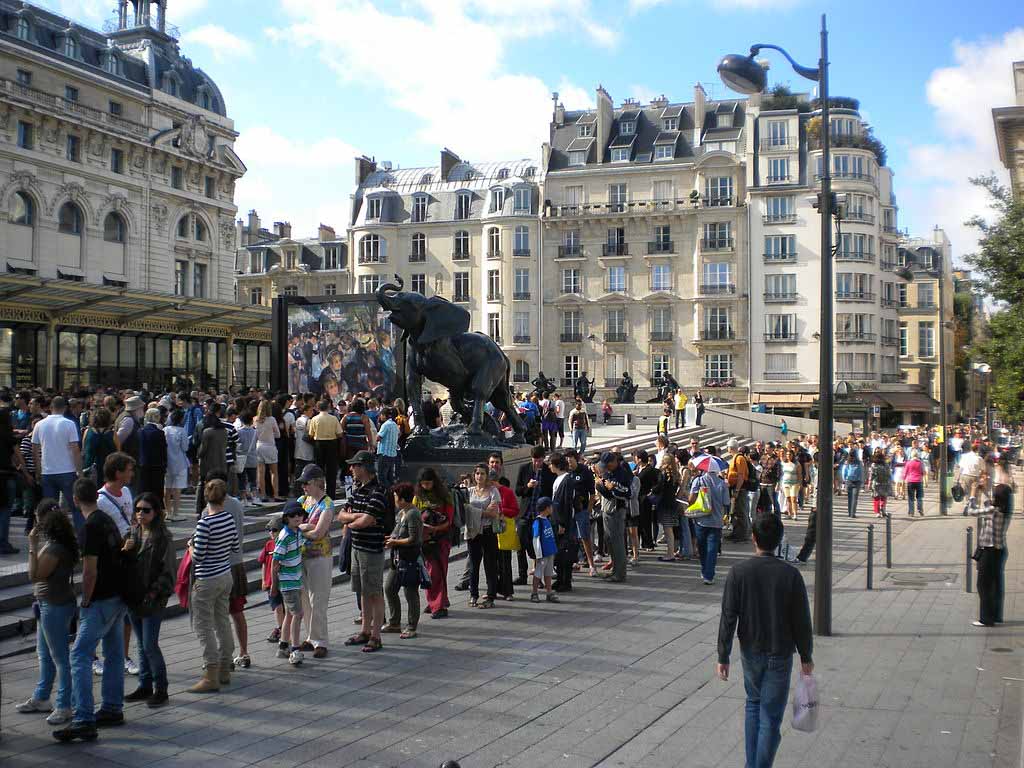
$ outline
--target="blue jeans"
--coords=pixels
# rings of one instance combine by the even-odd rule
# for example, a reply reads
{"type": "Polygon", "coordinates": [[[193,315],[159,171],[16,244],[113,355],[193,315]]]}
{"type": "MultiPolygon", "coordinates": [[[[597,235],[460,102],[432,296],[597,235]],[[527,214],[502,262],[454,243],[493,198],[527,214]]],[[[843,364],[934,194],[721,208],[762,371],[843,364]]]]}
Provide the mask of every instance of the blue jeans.
{"type": "Polygon", "coordinates": [[[393,457],[378,455],[376,457],[376,469],[379,483],[385,488],[389,488],[397,482],[398,478],[398,464],[399,460],[397,456],[393,457]]]}
{"type": "Polygon", "coordinates": [[[60,494],[63,493],[65,507],[71,510],[75,529],[81,538],[85,524],[85,518],[73,503],[73,486],[77,476],[74,472],[48,475],[42,475],[42,496],[59,500],[60,494]]]}
{"type": "Polygon", "coordinates": [[[847,482],[848,517],[855,517],[857,505],[861,488],[861,483],[858,481],[847,482]]]}
{"type": "Polygon", "coordinates": [[[572,432],[574,447],[578,453],[582,453],[586,451],[587,441],[587,431],[584,429],[576,429],[572,432]]]}
{"type": "Polygon", "coordinates": [[[74,709],[73,723],[78,724],[95,722],[92,666],[98,644],[103,643],[103,670],[101,688],[101,709],[120,713],[123,709],[124,685],[124,634],[123,625],[126,608],[120,597],[113,597],[103,600],[95,601],[87,607],[81,607],[77,637],[71,651],[74,709]]]}
{"type": "Polygon", "coordinates": [[[39,701],[45,701],[49,699],[55,680],[57,680],[56,709],[71,709],[72,685],[69,651],[69,635],[71,623],[77,609],[75,600],[61,606],[44,601],[38,601],[39,619],[37,630],[37,651],[40,668],[40,678],[32,697],[39,701]]]}
{"type": "Polygon", "coordinates": [[[780,656],[741,651],[746,696],[745,717],[745,734],[746,768],[771,768],[781,740],[780,728],[784,717],[788,696],[793,660],[792,655],[780,656]]]}
{"type": "Polygon", "coordinates": [[[691,529],[689,519],[681,514],[679,528],[679,550],[680,554],[686,557],[692,556],[691,529]]]}
{"type": "Polygon", "coordinates": [[[146,688],[154,688],[159,691],[167,691],[167,680],[166,667],[162,652],[159,646],[159,635],[162,622],[162,611],[153,615],[141,617],[131,613],[130,618],[139,649],[139,686],[146,688]]]}
{"type": "Polygon", "coordinates": [[[721,528],[711,527],[696,523],[696,534],[701,566],[701,574],[703,579],[709,581],[714,579],[716,566],[721,538],[721,528]]]}

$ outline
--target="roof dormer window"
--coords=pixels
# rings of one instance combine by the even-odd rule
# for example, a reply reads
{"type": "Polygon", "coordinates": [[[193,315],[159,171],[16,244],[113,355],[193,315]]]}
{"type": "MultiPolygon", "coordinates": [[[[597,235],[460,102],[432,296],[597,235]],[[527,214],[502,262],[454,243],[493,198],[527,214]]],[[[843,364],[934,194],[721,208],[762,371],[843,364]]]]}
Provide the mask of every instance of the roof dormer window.
{"type": "Polygon", "coordinates": [[[509,168],[500,168],[496,177],[500,180],[507,179],[509,176],[509,168]]]}
{"type": "Polygon", "coordinates": [[[630,160],[630,147],[616,147],[611,149],[611,162],[626,162],[630,160]]]}
{"type": "Polygon", "coordinates": [[[164,74],[164,91],[171,96],[178,97],[180,90],[179,75],[173,71],[169,71],[164,74]]]}
{"type": "Polygon", "coordinates": [[[18,39],[26,41],[30,41],[31,39],[32,28],[29,20],[23,16],[17,18],[15,25],[15,34],[18,39]]]}
{"type": "Polygon", "coordinates": [[[729,128],[733,127],[733,113],[720,113],[717,117],[717,127],[722,128],[729,128]]]}
{"type": "Polygon", "coordinates": [[[490,211],[493,213],[500,213],[503,211],[506,194],[505,188],[501,187],[497,187],[491,190],[491,206],[490,211]]]}
{"type": "Polygon", "coordinates": [[[671,117],[663,119],[663,130],[668,131],[673,131],[678,130],[678,117],[671,117]]]}
{"type": "Polygon", "coordinates": [[[382,208],[382,198],[378,197],[369,198],[367,204],[367,214],[366,216],[367,220],[378,220],[381,218],[382,208]]]}
{"type": "Polygon", "coordinates": [[[593,136],[594,127],[593,124],[579,124],[577,127],[577,137],[589,137],[593,136]]]}
{"type": "Polygon", "coordinates": [[[120,59],[116,53],[110,50],[109,50],[104,53],[103,62],[103,67],[106,72],[113,75],[120,76],[123,71],[123,65],[120,59]]]}
{"type": "Polygon", "coordinates": [[[587,150],[576,150],[568,152],[568,161],[570,166],[581,166],[586,164],[587,156],[587,150]]]}
{"type": "Polygon", "coordinates": [[[470,218],[472,195],[469,191],[458,192],[456,197],[455,216],[455,220],[464,220],[470,218]]]}
{"type": "Polygon", "coordinates": [[[636,132],[636,121],[623,121],[620,125],[620,135],[634,135],[636,132]]]}
{"type": "Polygon", "coordinates": [[[534,166],[530,166],[524,170],[523,177],[526,178],[533,178],[535,175],[536,169],[534,166]]]}
{"type": "Polygon", "coordinates": [[[64,55],[73,59],[81,59],[81,50],[80,45],[76,38],[70,35],[69,35],[64,38],[63,51],[64,55]]]}
{"type": "Polygon", "coordinates": [[[424,173],[420,180],[420,184],[429,184],[433,182],[433,175],[430,173],[424,173]]]}

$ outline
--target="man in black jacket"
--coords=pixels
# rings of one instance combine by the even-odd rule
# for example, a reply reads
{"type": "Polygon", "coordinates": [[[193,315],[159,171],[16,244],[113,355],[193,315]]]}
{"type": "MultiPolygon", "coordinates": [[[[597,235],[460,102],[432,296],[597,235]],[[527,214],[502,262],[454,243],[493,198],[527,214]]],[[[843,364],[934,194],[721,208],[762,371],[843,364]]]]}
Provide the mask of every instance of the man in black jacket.
{"type": "Polygon", "coordinates": [[[594,567],[593,550],[591,534],[591,517],[593,512],[595,489],[595,480],[593,472],[582,462],[575,449],[567,449],[564,454],[567,461],[574,489],[574,523],[576,540],[582,545],[584,557],[591,576],[597,576],[594,567]]]}
{"type": "Polygon", "coordinates": [[[515,485],[515,492],[520,501],[522,512],[517,524],[521,547],[518,553],[518,578],[513,584],[525,586],[532,575],[527,564],[527,556],[532,556],[532,525],[535,515],[536,500],[546,496],[550,498],[553,494],[554,475],[544,463],[545,451],[544,446],[534,446],[531,452],[531,463],[520,466],[515,485]]]}
{"type": "Polygon", "coordinates": [[[556,578],[553,589],[558,592],[567,592],[572,590],[572,568],[575,562],[577,545],[574,525],[575,491],[566,458],[560,452],[553,452],[546,459],[545,463],[554,476],[552,501],[553,509],[551,521],[559,548],[554,560],[556,578]]]}
{"type": "Polygon", "coordinates": [[[727,578],[723,595],[718,644],[717,674],[723,680],[728,680],[733,637],[738,627],[746,695],[746,765],[771,766],[781,740],[780,729],[787,704],[794,649],[800,653],[802,675],[813,673],[811,618],[805,585],[798,570],[772,555],[783,535],[783,525],[775,516],[761,516],[755,522],[752,530],[756,555],[732,567],[727,578]]]}

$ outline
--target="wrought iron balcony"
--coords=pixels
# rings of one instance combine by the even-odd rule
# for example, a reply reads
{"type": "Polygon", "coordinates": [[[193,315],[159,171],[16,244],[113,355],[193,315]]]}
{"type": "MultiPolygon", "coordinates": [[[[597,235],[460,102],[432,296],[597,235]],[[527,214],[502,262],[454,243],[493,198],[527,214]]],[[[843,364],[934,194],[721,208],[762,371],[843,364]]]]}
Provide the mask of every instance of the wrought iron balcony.
{"type": "Polygon", "coordinates": [[[717,238],[706,238],[701,240],[701,247],[702,251],[713,251],[730,250],[734,248],[734,239],[731,237],[721,237],[717,238]]]}
{"type": "Polygon", "coordinates": [[[784,263],[795,263],[797,259],[797,255],[794,253],[763,253],[763,262],[767,264],[784,263]]]}
{"type": "Polygon", "coordinates": [[[529,344],[531,341],[531,335],[513,335],[513,343],[518,344],[529,344]]]}
{"type": "Polygon", "coordinates": [[[582,295],[582,287],[579,285],[562,285],[560,292],[562,295],[571,294],[582,295]]]}
{"type": "Polygon", "coordinates": [[[764,341],[770,343],[793,342],[797,340],[797,335],[795,331],[789,332],[766,332],[764,335],[764,341]]]}
{"type": "Polygon", "coordinates": [[[468,251],[456,250],[452,252],[452,261],[465,261],[470,259],[470,252],[468,251]]]}
{"type": "Polygon", "coordinates": [[[0,97],[22,103],[26,103],[57,113],[70,116],[75,123],[84,120],[122,134],[128,134],[137,138],[149,138],[150,130],[147,126],[108,112],[90,107],[79,102],[60,97],[5,78],[0,78],[0,97]]]}
{"type": "Polygon", "coordinates": [[[835,375],[837,380],[860,381],[877,381],[877,374],[873,371],[863,371],[841,370],[836,370],[835,375]]]}
{"type": "Polygon", "coordinates": [[[840,250],[836,253],[835,262],[850,262],[873,263],[875,258],[875,254],[870,252],[860,251],[852,251],[840,250]]]}
{"type": "Polygon", "coordinates": [[[732,196],[718,195],[714,195],[714,196],[702,198],[701,202],[704,208],[725,207],[730,207],[734,205],[734,200],[732,196]]]}
{"type": "Polygon", "coordinates": [[[623,343],[627,341],[627,333],[623,331],[621,332],[606,332],[603,338],[606,343],[623,343]]]}
{"type": "Polygon", "coordinates": [[[891,336],[882,334],[881,339],[881,344],[884,346],[899,346],[899,336],[891,336]]]}
{"type": "Polygon", "coordinates": [[[531,292],[527,291],[513,292],[513,301],[525,301],[530,300],[531,296],[531,292]]]}
{"type": "Polygon", "coordinates": [[[838,342],[874,342],[876,338],[876,334],[872,332],[852,331],[835,331],[835,337],[838,342]]]}
{"type": "Polygon", "coordinates": [[[411,253],[408,258],[409,263],[424,263],[426,260],[426,252],[422,253],[411,253]]]}
{"type": "Polygon", "coordinates": [[[649,255],[662,254],[670,254],[675,252],[675,243],[672,241],[655,241],[647,243],[647,252],[649,255]]]}
{"type": "Polygon", "coordinates": [[[487,253],[487,259],[491,260],[498,259],[502,259],[502,254],[501,250],[489,250],[487,253]]]}
{"type": "Polygon", "coordinates": [[[658,331],[650,331],[650,340],[653,342],[665,342],[672,341],[674,337],[673,331],[669,330],[662,330],[658,331]]]}
{"type": "Polygon", "coordinates": [[[726,341],[735,339],[735,331],[731,328],[705,328],[701,330],[701,340],[706,341],[726,341]]]}
{"type": "Polygon", "coordinates": [[[862,211],[848,211],[844,219],[846,221],[852,221],[873,224],[875,220],[875,216],[870,213],[862,211]]]}
{"type": "Polygon", "coordinates": [[[531,254],[531,250],[528,248],[518,248],[513,250],[513,257],[529,257],[531,254]]]}
{"type": "Polygon", "coordinates": [[[899,308],[900,305],[898,299],[883,297],[880,300],[882,308],[899,308]]]}
{"type": "Polygon", "coordinates": [[[452,301],[456,303],[462,303],[471,301],[469,293],[457,293],[453,295],[452,301]]]}
{"type": "Polygon", "coordinates": [[[716,388],[731,387],[735,386],[735,380],[731,377],[706,377],[702,379],[702,386],[706,388],[716,388]]]}
{"type": "Polygon", "coordinates": [[[358,257],[358,263],[362,265],[385,264],[387,263],[387,258],[386,254],[374,253],[367,254],[362,252],[358,257]]]}
{"type": "Polygon", "coordinates": [[[760,146],[761,151],[791,151],[797,149],[797,144],[796,140],[787,136],[788,137],[771,137],[761,139],[760,146]]]}
{"type": "Polygon", "coordinates": [[[770,175],[766,177],[766,184],[778,184],[787,183],[791,182],[792,178],[789,174],[785,175],[770,175]]]}
{"type": "Polygon", "coordinates": [[[488,292],[487,297],[487,302],[500,302],[502,299],[502,294],[499,292],[488,292]]]}
{"type": "Polygon", "coordinates": [[[763,294],[764,303],[788,303],[795,302],[798,298],[798,294],[795,292],[767,292],[763,294]]]}
{"type": "Polygon", "coordinates": [[[665,213],[675,211],[691,210],[698,206],[693,201],[686,199],[671,199],[667,200],[634,200],[623,203],[595,203],[554,205],[546,210],[546,217],[551,218],[568,218],[612,216],[649,215],[653,213],[665,213]]]}
{"type": "Polygon", "coordinates": [[[583,256],[582,245],[559,245],[557,253],[557,258],[582,258],[583,256]]]}
{"type": "Polygon", "coordinates": [[[583,340],[583,332],[562,332],[560,335],[560,343],[581,343],[583,340]]]}
{"type": "Polygon", "coordinates": [[[837,291],[835,293],[835,300],[859,302],[875,302],[875,293],[867,291],[837,291]]]}
{"type": "Polygon", "coordinates": [[[789,224],[796,223],[797,219],[797,214],[794,212],[786,212],[782,213],[767,213],[762,216],[762,220],[764,224],[789,224]]]}
{"type": "Polygon", "coordinates": [[[699,288],[700,295],[730,295],[735,294],[736,290],[735,284],[701,284],[699,288]]]}
{"type": "Polygon", "coordinates": [[[625,293],[626,289],[625,284],[609,284],[611,283],[605,285],[605,293],[625,293]]]}
{"type": "Polygon", "coordinates": [[[652,292],[667,292],[671,293],[675,291],[675,289],[670,279],[666,280],[655,280],[653,279],[649,281],[649,290],[652,292]]]}
{"type": "Polygon", "coordinates": [[[800,377],[800,373],[797,371],[764,371],[764,379],[767,381],[798,381],[800,377]]]}
{"type": "Polygon", "coordinates": [[[629,254],[629,248],[628,243],[604,243],[602,246],[602,257],[615,256],[625,256],[629,254]]]}

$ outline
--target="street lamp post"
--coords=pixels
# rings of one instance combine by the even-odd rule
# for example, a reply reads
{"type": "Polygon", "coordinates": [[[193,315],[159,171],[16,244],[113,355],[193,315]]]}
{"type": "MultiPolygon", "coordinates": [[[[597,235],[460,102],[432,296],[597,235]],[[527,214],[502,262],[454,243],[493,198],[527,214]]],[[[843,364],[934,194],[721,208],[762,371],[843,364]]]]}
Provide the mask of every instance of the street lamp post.
{"type": "Polygon", "coordinates": [[[824,13],[821,18],[819,63],[817,69],[801,66],[781,47],[770,44],[758,44],[751,47],[749,56],[734,54],[723,57],[718,66],[718,71],[725,85],[741,93],[749,94],[763,92],[767,83],[767,74],[754,58],[763,48],[779,51],[802,77],[819,83],[819,96],[821,104],[821,136],[822,158],[821,190],[818,208],[821,219],[821,267],[820,280],[821,306],[819,352],[819,428],[818,485],[816,493],[817,517],[814,604],[813,616],[815,634],[829,637],[832,633],[832,522],[833,500],[832,494],[833,420],[833,265],[831,221],[834,203],[831,188],[831,177],[827,25],[824,13]]]}

